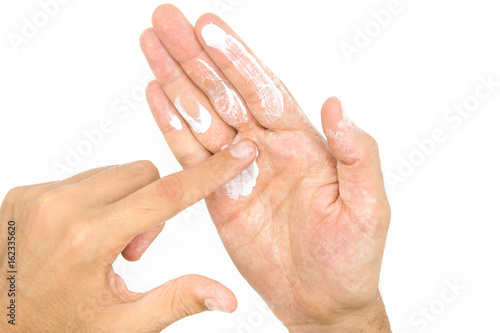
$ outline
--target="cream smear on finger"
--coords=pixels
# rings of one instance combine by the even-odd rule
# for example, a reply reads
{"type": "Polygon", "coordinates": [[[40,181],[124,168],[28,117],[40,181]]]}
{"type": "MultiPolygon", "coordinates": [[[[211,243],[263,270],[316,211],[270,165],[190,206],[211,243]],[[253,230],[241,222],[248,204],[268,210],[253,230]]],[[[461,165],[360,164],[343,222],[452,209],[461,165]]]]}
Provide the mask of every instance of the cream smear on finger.
{"type": "Polygon", "coordinates": [[[225,115],[230,118],[231,125],[235,125],[244,122],[248,120],[246,108],[235,91],[230,88],[215,71],[212,67],[204,61],[198,58],[199,68],[199,72],[204,86],[208,87],[208,95],[212,98],[214,106],[220,115],[225,115]]]}
{"type": "Polygon", "coordinates": [[[170,118],[171,118],[169,122],[170,126],[176,130],[182,130],[182,124],[179,118],[174,114],[169,113],[170,118]]]}
{"type": "Polygon", "coordinates": [[[188,96],[183,97],[177,96],[174,103],[175,107],[182,116],[191,127],[194,132],[199,133],[203,133],[207,132],[210,127],[212,121],[212,117],[207,109],[204,108],[194,97],[188,96]],[[186,108],[193,107],[197,108],[197,112],[192,116],[187,113],[186,108]]]}
{"type": "Polygon", "coordinates": [[[211,23],[203,27],[202,32],[202,36],[207,45],[216,49],[226,56],[226,58],[232,62],[238,72],[249,82],[253,83],[257,89],[256,93],[260,100],[265,120],[271,124],[281,117],[284,111],[284,99],[282,94],[273,81],[266,73],[262,67],[257,61],[236,38],[228,34],[221,28],[211,23]]]}

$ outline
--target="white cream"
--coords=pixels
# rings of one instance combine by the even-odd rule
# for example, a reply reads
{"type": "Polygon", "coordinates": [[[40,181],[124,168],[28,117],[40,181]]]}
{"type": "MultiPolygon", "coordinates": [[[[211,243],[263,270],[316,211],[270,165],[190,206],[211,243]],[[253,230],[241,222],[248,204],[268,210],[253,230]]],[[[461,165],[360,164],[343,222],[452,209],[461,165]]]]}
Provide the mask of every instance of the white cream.
{"type": "Polygon", "coordinates": [[[238,72],[250,83],[254,84],[257,90],[256,92],[261,102],[264,117],[268,124],[271,124],[281,117],[284,111],[284,101],[283,96],[273,81],[266,73],[262,67],[257,61],[236,38],[228,34],[223,29],[211,23],[203,27],[202,32],[202,36],[208,46],[212,47],[218,50],[228,58],[233,64],[238,72]]]}
{"type": "Polygon", "coordinates": [[[212,121],[212,117],[208,111],[196,100],[192,96],[187,97],[183,97],[177,96],[174,103],[175,107],[182,116],[189,124],[194,132],[199,133],[203,133],[207,132],[210,127],[212,121]],[[186,112],[186,108],[190,106],[191,107],[197,107],[198,111],[195,116],[191,116],[186,112]]]}
{"type": "Polygon", "coordinates": [[[345,123],[341,121],[337,124],[338,130],[335,132],[330,129],[326,130],[326,137],[334,142],[335,147],[341,151],[346,152],[350,149],[351,145],[351,136],[348,128],[345,123]]]}
{"type": "Polygon", "coordinates": [[[171,119],[169,123],[173,128],[177,130],[181,130],[182,128],[182,124],[179,118],[174,114],[169,114],[171,119]]]}
{"type": "Polygon", "coordinates": [[[340,106],[342,109],[342,119],[337,124],[337,131],[335,132],[329,129],[325,132],[327,138],[334,141],[335,147],[345,152],[349,151],[351,147],[352,143],[352,130],[357,128],[352,121],[348,116],[344,110],[342,106],[340,106]]]}
{"type": "Polygon", "coordinates": [[[199,65],[199,72],[201,73],[203,82],[208,81],[210,82],[210,86],[214,86],[209,91],[209,95],[212,97],[215,108],[221,114],[228,116],[232,121],[232,125],[248,121],[246,108],[235,91],[228,87],[226,83],[222,79],[205,61],[198,59],[199,65]]]}
{"type": "MultiPolygon", "coordinates": [[[[228,197],[233,200],[237,200],[241,197],[247,197],[251,195],[256,184],[259,173],[259,168],[257,164],[257,156],[256,160],[246,169],[232,180],[225,185],[224,187],[226,190],[228,197]]],[[[222,150],[228,147],[230,146],[223,146],[222,150]]],[[[257,154],[258,157],[258,151],[257,154]]]]}

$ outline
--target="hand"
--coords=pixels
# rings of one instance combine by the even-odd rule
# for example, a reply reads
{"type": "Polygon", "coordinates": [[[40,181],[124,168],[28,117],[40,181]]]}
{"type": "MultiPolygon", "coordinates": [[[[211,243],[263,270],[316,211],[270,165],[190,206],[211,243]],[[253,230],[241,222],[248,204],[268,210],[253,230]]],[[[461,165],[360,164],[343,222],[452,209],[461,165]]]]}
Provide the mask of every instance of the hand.
{"type": "Polygon", "coordinates": [[[236,307],[236,297],[220,283],[201,276],[183,276],[143,294],[129,291],[124,282],[113,270],[112,265],[119,254],[127,247],[129,256],[138,258],[157,233],[162,222],[169,219],[190,205],[202,199],[233,178],[255,160],[255,146],[246,140],[185,171],[160,179],[156,168],[151,162],[141,161],[121,166],[109,167],[89,171],[63,181],[16,188],[9,192],[2,204],[0,212],[1,225],[0,238],[2,276],[8,271],[17,270],[13,298],[5,291],[14,289],[6,278],[0,279],[1,303],[4,311],[14,298],[16,309],[15,326],[2,319],[0,326],[3,332],[158,332],[172,323],[186,316],[207,310],[234,311],[236,307]],[[16,247],[14,268],[8,265],[6,246],[16,247]],[[15,221],[15,229],[8,229],[9,221],[15,221]]]}
{"type": "Polygon", "coordinates": [[[328,141],[313,127],[285,87],[253,54],[238,36],[219,18],[211,13],[201,16],[194,29],[178,9],[170,5],[162,5],[153,13],[153,28],[145,31],[141,38],[141,47],[157,79],[148,86],[147,93],[149,104],[156,121],[171,149],[182,166],[187,168],[207,158],[225,145],[244,139],[252,140],[258,147],[258,161],[244,175],[207,199],[208,208],[222,240],[237,268],[268,304],[277,317],[293,332],[327,332],[390,331],[383,304],[378,293],[378,283],[385,241],[390,219],[390,209],[384,188],[377,146],[375,140],[347,119],[338,100],[333,98],[327,100],[322,111],[323,130],[328,141]],[[256,186],[252,181],[257,172],[256,186]]]}

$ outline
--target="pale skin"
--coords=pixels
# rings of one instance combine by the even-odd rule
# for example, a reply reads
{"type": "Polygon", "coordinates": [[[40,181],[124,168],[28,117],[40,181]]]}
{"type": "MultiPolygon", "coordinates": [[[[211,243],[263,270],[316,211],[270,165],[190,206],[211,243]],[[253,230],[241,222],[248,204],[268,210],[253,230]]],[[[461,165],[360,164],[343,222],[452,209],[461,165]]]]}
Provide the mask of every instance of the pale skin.
{"type": "MultiPolygon", "coordinates": [[[[153,13],[153,28],[146,30],[141,37],[141,47],[156,77],[147,89],[148,100],[153,114],[171,149],[184,168],[199,163],[223,146],[247,138],[256,144],[259,154],[256,160],[261,172],[251,196],[232,200],[222,190],[207,199],[209,211],[221,238],[236,267],[267,303],[275,314],[291,332],[389,332],[390,328],[378,288],[381,264],[390,217],[390,209],[384,187],[377,145],[374,139],[347,119],[338,98],[329,98],[321,109],[323,128],[327,140],[312,126],[284,85],[261,63],[262,73],[257,73],[252,63],[255,56],[239,37],[218,17],[212,14],[203,15],[193,27],[178,9],[170,5],[162,5],[153,13]],[[178,95],[193,96],[208,109],[214,119],[207,133],[194,133],[184,121],[182,130],[175,130],[166,120],[169,114],[180,116],[172,105],[178,95]],[[260,99],[259,84],[244,75],[241,68],[251,68],[254,75],[260,78],[267,75],[276,85],[284,98],[284,111],[281,117],[271,117],[260,99]],[[248,53],[233,50],[236,55],[232,60],[204,40],[203,27],[214,24],[239,41],[248,53]],[[229,117],[220,105],[221,83],[237,93],[247,110],[247,116],[229,117]],[[207,77],[206,64],[210,67],[219,79],[213,80],[214,74],[207,77]],[[239,63],[238,67],[233,61],[235,57],[239,63]]],[[[187,114],[196,115],[198,108],[192,108],[187,114]]]]}
{"type": "MultiPolygon", "coordinates": [[[[0,211],[3,226],[11,219],[19,224],[18,241],[26,246],[17,259],[24,267],[26,283],[19,285],[19,294],[24,305],[19,308],[19,331],[56,331],[62,328],[73,331],[134,332],[157,332],[183,317],[209,309],[231,312],[236,309],[236,298],[229,290],[215,281],[199,276],[183,277],[144,294],[130,292],[110,267],[120,252],[129,260],[138,260],[163,227],[162,223],[189,205],[205,197],[212,219],[227,250],[238,269],[290,332],[390,332],[390,327],[378,288],[378,283],[386,236],[390,220],[390,209],[384,188],[377,145],[375,140],[347,119],[338,98],[328,98],[321,111],[324,137],[310,123],[284,85],[264,66],[252,67],[253,74],[259,77],[270,77],[283,97],[284,108],[281,116],[263,106],[261,88],[256,80],[249,80],[225,54],[207,44],[202,35],[203,27],[213,23],[241,42],[248,52],[238,54],[241,64],[251,64],[255,55],[221,19],[212,14],[203,15],[193,27],[178,9],[170,5],[162,5],[153,14],[153,28],[146,30],[141,37],[141,47],[156,77],[146,91],[152,113],[169,146],[185,171],[160,180],[155,167],[146,162],[91,171],[64,181],[14,189],[5,200],[0,211]],[[243,170],[256,158],[260,173],[252,193],[248,197],[230,198],[223,185],[243,170]],[[210,127],[204,134],[194,131],[173,106],[178,96],[192,102],[185,104],[186,113],[195,117],[200,103],[212,116],[210,127]],[[229,88],[241,101],[247,112],[229,116],[224,106],[223,86],[229,88]],[[231,147],[221,152],[222,147],[237,141],[248,148],[244,157],[231,147]],[[180,119],[181,128],[171,121],[173,115],[180,119]],[[41,302],[51,304],[47,307],[36,306],[41,302]]],[[[1,228],[1,242],[6,242],[6,228],[1,228]]],[[[6,259],[2,258],[2,271],[6,270],[6,259]]],[[[6,281],[0,281],[0,289],[6,289],[6,281]]],[[[6,294],[1,295],[2,304],[6,304],[6,294]]]]}

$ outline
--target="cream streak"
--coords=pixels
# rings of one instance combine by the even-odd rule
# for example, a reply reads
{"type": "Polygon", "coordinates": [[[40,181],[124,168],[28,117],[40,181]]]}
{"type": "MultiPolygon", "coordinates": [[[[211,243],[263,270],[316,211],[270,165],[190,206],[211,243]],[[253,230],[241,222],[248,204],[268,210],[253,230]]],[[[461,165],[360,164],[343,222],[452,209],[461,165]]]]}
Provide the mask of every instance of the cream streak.
{"type": "Polygon", "coordinates": [[[236,69],[247,81],[255,85],[257,95],[261,101],[261,105],[265,119],[270,125],[281,117],[284,111],[284,101],[283,96],[273,81],[266,73],[257,61],[236,38],[228,34],[218,26],[211,23],[202,28],[202,36],[207,45],[216,49],[226,56],[226,58],[232,62],[236,69]]]}
{"type": "Polygon", "coordinates": [[[248,120],[246,108],[235,91],[228,87],[226,83],[222,79],[207,63],[200,59],[198,59],[199,65],[199,71],[201,74],[202,84],[209,90],[209,94],[213,101],[215,108],[220,114],[228,116],[231,121],[231,125],[235,125],[239,123],[245,122],[248,120]]]}
{"type": "Polygon", "coordinates": [[[171,119],[169,123],[173,128],[177,130],[181,130],[182,128],[182,124],[179,118],[174,114],[169,114],[169,115],[171,119]]]}
{"type": "Polygon", "coordinates": [[[212,117],[208,111],[196,100],[192,97],[182,97],[178,96],[175,100],[174,104],[177,110],[182,116],[189,124],[194,132],[199,133],[203,133],[207,132],[210,127],[212,121],[212,117]],[[198,109],[196,115],[190,116],[185,110],[190,107],[195,107],[198,109]]]}

